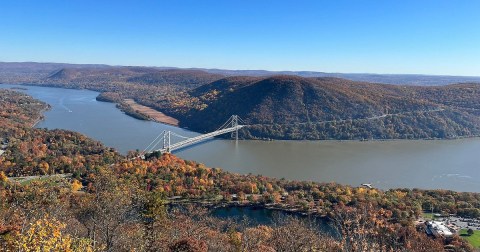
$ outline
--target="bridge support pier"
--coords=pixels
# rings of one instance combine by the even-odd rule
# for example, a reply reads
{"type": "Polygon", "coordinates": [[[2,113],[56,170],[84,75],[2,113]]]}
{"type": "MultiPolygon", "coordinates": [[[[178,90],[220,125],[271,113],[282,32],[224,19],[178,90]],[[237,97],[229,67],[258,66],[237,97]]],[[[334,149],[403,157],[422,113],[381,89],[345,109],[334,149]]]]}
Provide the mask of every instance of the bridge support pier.
{"type": "Polygon", "coordinates": [[[238,117],[237,115],[233,115],[232,118],[232,123],[231,121],[232,127],[236,128],[236,130],[231,133],[231,137],[235,139],[237,142],[238,140],[238,117]]]}

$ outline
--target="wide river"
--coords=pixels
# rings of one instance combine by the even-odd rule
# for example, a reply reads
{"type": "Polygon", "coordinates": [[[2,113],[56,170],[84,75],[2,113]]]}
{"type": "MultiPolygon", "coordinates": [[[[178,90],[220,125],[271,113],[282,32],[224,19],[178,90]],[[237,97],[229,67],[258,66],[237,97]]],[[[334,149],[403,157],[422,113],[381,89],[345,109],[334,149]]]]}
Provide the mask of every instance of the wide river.
{"type": "MultiPolygon", "coordinates": [[[[460,191],[480,192],[480,138],[457,140],[430,140],[366,141],[255,141],[211,140],[173,153],[185,159],[198,161],[212,167],[220,167],[228,171],[244,174],[251,173],[286,179],[326,182],[335,181],[339,183],[357,186],[363,183],[371,183],[376,187],[384,189],[391,188],[400,188],[450,189],[460,191]]],[[[141,121],[128,116],[116,108],[115,104],[96,101],[97,92],[90,91],[28,86],[23,86],[28,90],[19,90],[52,105],[52,109],[45,113],[45,119],[37,124],[37,128],[66,129],[80,132],[124,153],[137,149],[142,150],[165,129],[174,131],[184,136],[193,136],[199,134],[187,130],[149,121],[141,121]]],[[[0,85],[0,88],[10,88],[14,85],[0,85]]]]}

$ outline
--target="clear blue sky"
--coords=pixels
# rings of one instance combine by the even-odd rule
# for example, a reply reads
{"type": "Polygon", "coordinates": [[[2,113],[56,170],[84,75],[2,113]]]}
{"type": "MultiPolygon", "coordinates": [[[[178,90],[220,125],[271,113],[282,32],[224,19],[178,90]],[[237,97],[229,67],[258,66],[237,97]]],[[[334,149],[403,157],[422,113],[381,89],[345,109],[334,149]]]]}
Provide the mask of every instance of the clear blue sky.
{"type": "Polygon", "coordinates": [[[0,5],[0,61],[28,61],[160,66],[195,67],[233,69],[300,70],[333,72],[410,73],[458,75],[471,75],[480,76],[480,1],[443,0],[374,0],[289,1],[271,0],[223,0],[219,1],[195,0],[142,1],[70,0],[49,1],[1,0],[0,5]]]}

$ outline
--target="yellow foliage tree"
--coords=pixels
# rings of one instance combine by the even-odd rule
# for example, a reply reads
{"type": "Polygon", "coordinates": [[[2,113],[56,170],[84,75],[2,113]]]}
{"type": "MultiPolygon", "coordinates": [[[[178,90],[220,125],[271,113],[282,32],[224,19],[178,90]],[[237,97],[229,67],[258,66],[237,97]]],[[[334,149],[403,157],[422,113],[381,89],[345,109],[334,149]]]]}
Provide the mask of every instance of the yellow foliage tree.
{"type": "Polygon", "coordinates": [[[271,193],[272,191],[273,193],[273,187],[271,183],[267,183],[266,186],[265,185],[267,191],[271,193]]]}
{"type": "Polygon", "coordinates": [[[365,194],[365,193],[367,190],[365,188],[361,187],[357,189],[357,193],[361,195],[361,194],[365,194]]]}
{"type": "Polygon", "coordinates": [[[16,233],[14,239],[11,239],[13,247],[15,251],[26,252],[51,251],[64,251],[68,252],[85,251],[97,251],[92,247],[90,242],[84,239],[76,239],[67,234],[62,233],[62,231],[66,225],[56,219],[47,216],[30,224],[29,228],[24,233],[16,233]]]}
{"type": "Polygon", "coordinates": [[[7,178],[8,179],[4,172],[2,171],[0,171],[0,182],[7,182],[7,178]]]}
{"type": "Polygon", "coordinates": [[[69,235],[64,235],[61,231],[66,225],[55,219],[49,219],[47,215],[45,218],[38,220],[30,225],[29,229],[26,230],[23,234],[21,233],[17,234],[17,236],[14,242],[14,246],[16,250],[25,252],[36,251],[71,251],[72,240],[69,235]]]}
{"type": "Polygon", "coordinates": [[[72,182],[71,187],[73,191],[77,191],[81,189],[83,187],[81,182],[80,182],[76,179],[75,178],[72,182]]]}
{"type": "Polygon", "coordinates": [[[44,173],[42,174],[49,174],[50,171],[50,167],[48,163],[44,161],[42,161],[39,165],[40,170],[44,173]]]}
{"type": "Polygon", "coordinates": [[[407,195],[407,192],[403,192],[398,190],[394,192],[394,193],[397,198],[402,199],[407,195]]]}

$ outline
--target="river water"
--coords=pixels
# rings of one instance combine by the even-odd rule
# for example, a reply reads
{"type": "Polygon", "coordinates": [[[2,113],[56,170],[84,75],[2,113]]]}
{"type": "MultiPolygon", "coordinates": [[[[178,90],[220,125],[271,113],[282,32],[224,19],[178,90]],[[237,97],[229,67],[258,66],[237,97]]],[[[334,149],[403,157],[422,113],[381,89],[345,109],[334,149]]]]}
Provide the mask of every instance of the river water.
{"type": "MultiPolygon", "coordinates": [[[[460,191],[480,192],[480,138],[455,140],[428,140],[368,141],[255,141],[211,140],[173,153],[178,156],[203,163],[211,167],[220,167],[228,171],[244,174],[251,173],[280,178],[326,182],[334,181],[339,183],[357,186],[363,183],[371,183],[376,187],[384,189],[397,187],[432,189],[450,189],[460,191]]],[[[114,104],[96,101],[97,92],[91,91],[29,86],[23,86],[28,90],[19,90],[52,105],[52,109],[45,113],[45,120],[38,123],[35,127],[52,129],[57,128],[78,131],[124,153],[137,149],[142,150],[157,136],[164,130],[170,130],[185,136],[194,136],[198,133],[159,123],[138,120],[128,116],[117,109],[114,104]]],[[[0,85],[0,88],[10,88],[14,85],[0,85]]]]}

